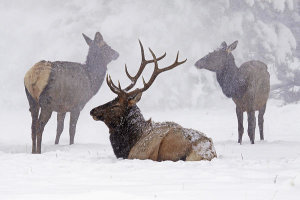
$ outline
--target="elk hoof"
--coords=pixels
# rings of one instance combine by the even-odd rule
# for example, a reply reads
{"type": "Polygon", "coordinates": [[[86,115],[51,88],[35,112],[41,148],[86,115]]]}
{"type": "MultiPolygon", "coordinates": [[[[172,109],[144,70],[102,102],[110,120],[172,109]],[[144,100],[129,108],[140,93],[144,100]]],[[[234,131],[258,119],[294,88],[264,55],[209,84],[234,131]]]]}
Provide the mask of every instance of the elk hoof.
{"type": "Polygon", "coordinates": [[[36,148],[32,148],[32,154],[36,154],[36,148]]]}

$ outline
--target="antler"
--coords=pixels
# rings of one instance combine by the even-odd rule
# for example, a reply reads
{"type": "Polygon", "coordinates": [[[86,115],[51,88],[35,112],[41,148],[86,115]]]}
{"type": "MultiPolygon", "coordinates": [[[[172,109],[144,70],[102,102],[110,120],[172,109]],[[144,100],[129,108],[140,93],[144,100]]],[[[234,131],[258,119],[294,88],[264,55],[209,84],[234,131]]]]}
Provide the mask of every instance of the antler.
{"type": "Polygon", "coordinates": [[[178,50],[177,54],[176,59],[173,64],[167,67],[163,68],[159,68],[158,65],[158,58],[157,60],[156,56],[153,51],[149,48],[150,53],[151,52],[154,61],[155,67],[154,65],[154,70],[151,76],[151,77],[147,83],[145,82],[144,77],[142,77],[143,81],[144,87],[140,89],[138,88],[131,92],[127,93],[130,96],[135,94],[138,93],[146,91],[153,83],[157,76],[161,73],[165,71],[171,70],[172,69],[186,62],[188,60],[186,59],[182,61],[178,62],[179,52],[178,50]]]}
{"type": "Polygon", "coordinates": [[[153,60],[146,60],[145,58],[143,46],[140,40],[139,41],[140,47],[141,49],[142,59],[139,70],[138,71],[135,76],[132,77],[128,72],[126,64],[125,65],[125,70],[126,74],[131,81],[131,84],[124,89],[121,89],[120,83],[118,80],[118,87],[115,85],[111,79],[110,75],[107,75],[106,79],[107,83],[107,84],[111,90],[113,92],[118,95],[123,94],[127,95],[125,96],[130,96],[138,94],[138,93],[146,91],[153,83],[157,76],[161,73],[172,69],[186,62],[188,60],[186,59],[184,60],[179,62],[178,60],[179,54],[179,50],[177,53],[176,59],[173,64],[167,67],[163,68],[159,68],[158,65],[158,61],[162,59],[166,56],[166,53],[158,58],[156,58],[156,56],[153,51],[149,48],[149,50],[153,58],[153,60]],[[140,76],[145,68],[146,65],[154,62],[154,70],[151,76],[151,77],[147,83],[145,82],[144,77],[142,77],[144,86],[143,88],[138,88],[130,92],[128,92],[129,90],[133,88],[137,81],[140,76]]]}
{"type": "Polygon", "coordinates": [[[124,92],[125,91],[122,91],[119,80],[118,83],[118,87],[115,85],[111,79],[111,77],[112,76],[108,75],[106,77],[107,86],[108,85],[112,92],[113,92],[118,95],[124,92]]]}
{"type": "MultiPolygon", "coordinates": [[[[140,45],[142,58],[140,66],[138,71],[134,77],[131,76],[128,72],[128,70],[126,64],[125,65],[125,70],[127,77],[131,80],[131,84],[124,89],[126,91],[128,91],[133,88],[137,81],[140,76],[145,68],[145,67],[147,64],[155,62],[154,60],[147,60],[145,59],[144,50],[143,46],[140,40],[139,39],[139,43],[140,45]]],[[[157,62],[158,61],[162,59],[166,56],[166,53],[164,53],[161,57],[157,58],[157,62]]]]}

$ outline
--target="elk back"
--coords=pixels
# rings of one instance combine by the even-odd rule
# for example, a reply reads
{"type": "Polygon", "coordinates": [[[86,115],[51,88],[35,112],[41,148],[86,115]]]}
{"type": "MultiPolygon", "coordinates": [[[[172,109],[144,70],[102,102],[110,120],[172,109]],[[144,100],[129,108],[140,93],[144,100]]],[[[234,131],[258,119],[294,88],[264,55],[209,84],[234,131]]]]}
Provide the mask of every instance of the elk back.
{"type": "Polygon", "coordinates": [[[211,139],[206,137],[204,134],[194,130],[184,128],[177,124],[172,122],[165,122],[163,123],[152,123],[152,127],[143,135],[133,147],[130,152],[128,158],[131,159],[150,159],[156,161],[170,160],[174,161],[183,160],[188,160],[192,161],[201,160],[210,160],[217,156],[211,139]]]}
{"type": "Polygon", "coordinates": [[[245,111],[258,110],[264,106],[267,101],[269,96],[270,86],[270,76],[267,70],[267,66],[263,63],[259,61],[250,61],[241,65],[239,69],[239,74],[246,80],[247,88],[246,92],[244,94],[241,98],[233,98],[233,100],[239,108],[243,111],[245,111]]]}

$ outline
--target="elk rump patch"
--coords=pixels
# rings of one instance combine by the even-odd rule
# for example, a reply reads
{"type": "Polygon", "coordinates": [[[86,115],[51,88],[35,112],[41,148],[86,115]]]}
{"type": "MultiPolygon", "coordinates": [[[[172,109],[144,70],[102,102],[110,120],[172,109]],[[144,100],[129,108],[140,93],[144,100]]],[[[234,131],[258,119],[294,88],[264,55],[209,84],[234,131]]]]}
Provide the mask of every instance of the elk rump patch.
{"type": "Polygon", "coordinates": [[[44,90],[48,83],[49,79],[51,73],[52,63],[47,61],[41,61],[37,63],[32,67],[28,71],[25,76],[24,81],[25,86],[32,97],[37,101],[39,101],[39,98],[43,90],[44,90]]]}

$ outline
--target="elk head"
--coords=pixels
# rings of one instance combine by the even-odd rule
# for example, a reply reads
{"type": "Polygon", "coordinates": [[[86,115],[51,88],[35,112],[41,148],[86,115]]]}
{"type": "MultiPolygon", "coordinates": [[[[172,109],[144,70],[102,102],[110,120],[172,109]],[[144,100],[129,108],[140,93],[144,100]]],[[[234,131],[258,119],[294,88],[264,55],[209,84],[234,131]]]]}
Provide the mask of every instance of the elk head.
{"type": "Polygon", "coordinates": [[[166,53],[160,57],[157,58],[153,52],[149,47],[149,50],[153,58],[152,60],[146,60],[142,43],[139,41],[141,52],[142,58],[140,66],[138,71],[135,76],[131,76],[128,71],[125,64],[125,71],[127,76],[131,81],[130,85],[123,89],[121,87],[120,82],[118,82],[118,87],[114,84],[109,75],[107,75],[106,80],[107,84],[113,93],[117,94],[117,98],[105,104],[92,109],[90,113],[94,120],[98,120],[102,121],[111,129],[116,127],[122,125],[122,120],[130,115],[134,115],[134,113],[129,114],[132,108],[136,107],[136,103],[141,99],[142,93],[148,89],[153,83],[157,76],[161,73],[165,71],[170,70],[186,62],[186,60],[180,62],[178,61],[179,51],[177,55],[175,62],[171,65],[167,67],[163,68],[158,68],[158,61],[162,59],[166,56],[166,53]],[[137,88],[132,91],[130,91],[135,85],[138,79],[142,73],[146,66],[146,65],[154,62],[154,70],[148,82],[146,82],[142,77],[144,88],[137,88]]]}
{"type": "Polygon", "coordinates": [[[238,41],[233,42],[231,45],[227,46],[226,42],[225,41],[221,44],[220,48],[208,54],[199,60],[195,63],[195,66],[200,69],[206,69],[210,71],[216,72],[223,69],[223,68],[230,57],[234,58],[233,57],[232,53],[231,55],[231,51],[232,51],[236,48],[238,41]]]}
{"type": "Polygon", "coordinates": [[[92,63],[97,59],[101,56],[101,58],[105,63],[103,64],[108,64],[110,61],[115,60],[119,57],[119,53],[113,49],[103,40],[103,36],[99,33],[101,32],[97,32],[95,35],[94,40],[90,39],[89,37],[84,34],[82,34],[86,42],[89,46],[89,49],[88,58],[90,58],[92,63]]]}

